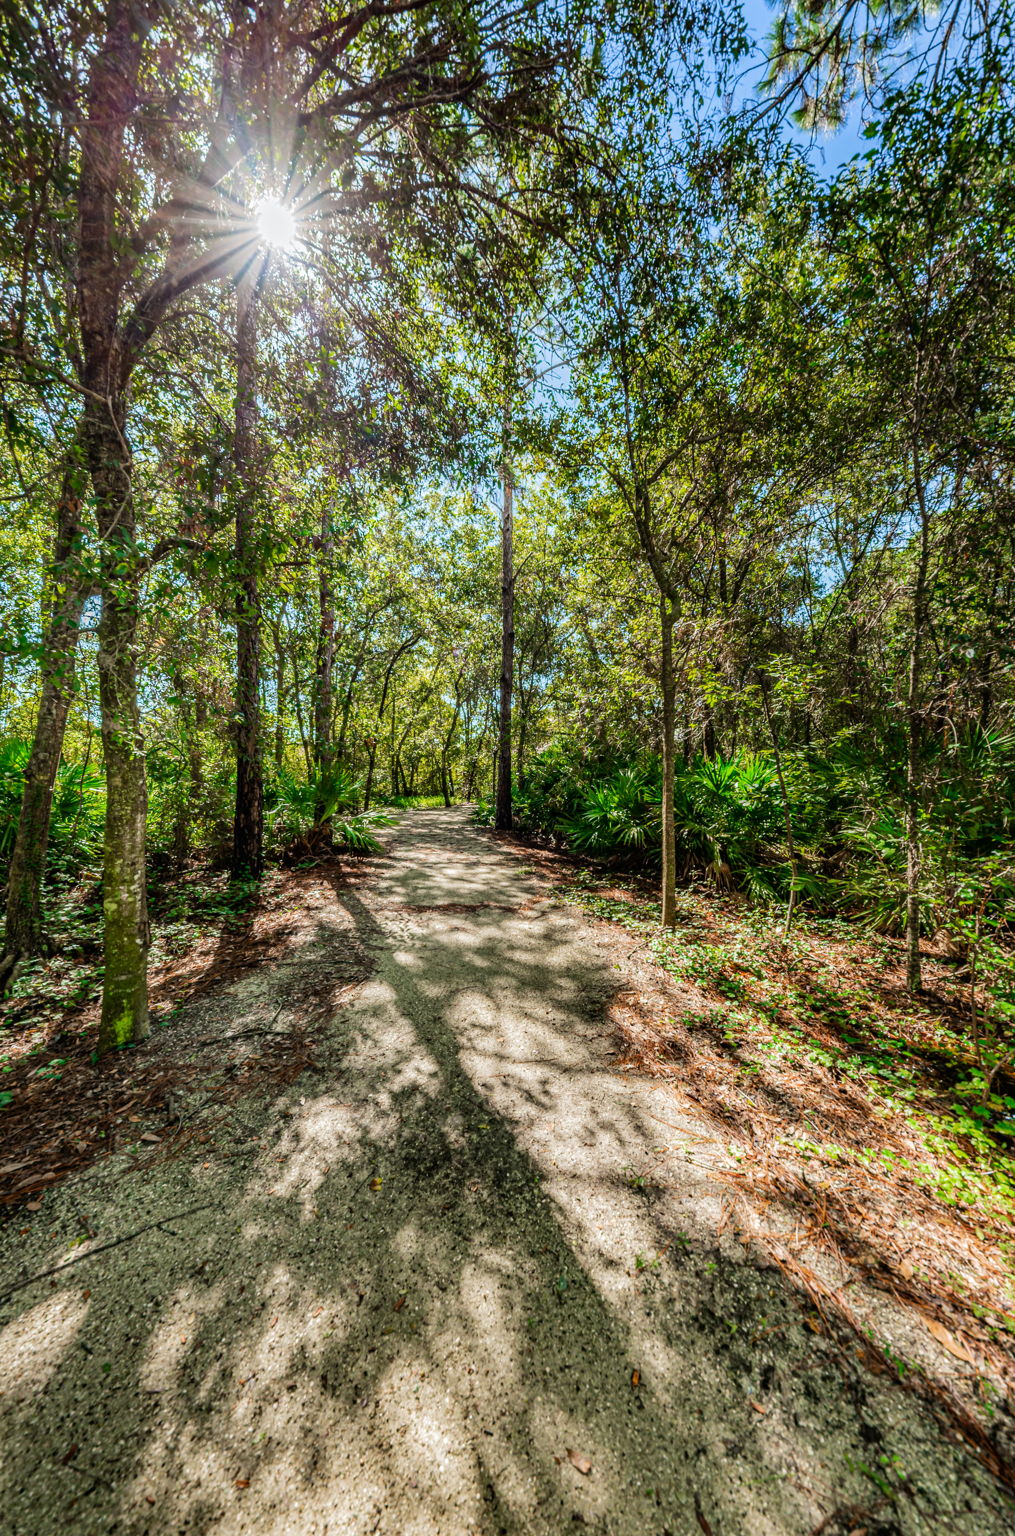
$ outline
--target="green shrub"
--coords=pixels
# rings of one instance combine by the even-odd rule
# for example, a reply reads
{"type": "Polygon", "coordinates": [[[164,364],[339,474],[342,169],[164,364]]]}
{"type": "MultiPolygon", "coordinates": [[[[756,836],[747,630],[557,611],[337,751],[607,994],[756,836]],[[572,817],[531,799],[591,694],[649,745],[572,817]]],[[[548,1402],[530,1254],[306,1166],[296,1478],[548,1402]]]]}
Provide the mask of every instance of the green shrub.
{"type": "Polygon", "coordinates": [[[362,799],[362,784],[343,766],[337,765],[304,780],[285,769],[280,770],[265,790],[265,810],[272,835],[278,844],[286,844],[298,839],[308,839],[325,832],[348,848],[359,853],[379,852],[381,847],[372,830],[390,824],[390,818],[378,810],[363,812],[358,809],[362,799]]]}
{"type": "MultiPolygon", "coordinates": [[[[61,762],[54,786],[47,865],[49,879],[66,882],[73,880],[100,859],[105,805],[105,784],[101,772],[84,765],[61,762]]],[[[6,868],[13,852],[23,793],[24,776],[31,750],[27,742],[9,739],[0,742],[0,866],[6,868]]]]}

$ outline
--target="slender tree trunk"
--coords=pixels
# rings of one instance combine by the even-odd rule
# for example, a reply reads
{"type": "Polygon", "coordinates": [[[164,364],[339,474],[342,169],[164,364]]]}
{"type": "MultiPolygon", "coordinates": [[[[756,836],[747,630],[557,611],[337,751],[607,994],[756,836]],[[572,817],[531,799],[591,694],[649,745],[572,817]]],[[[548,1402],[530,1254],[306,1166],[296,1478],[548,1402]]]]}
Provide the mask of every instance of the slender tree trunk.
{"type": "Polygon", "coordinates": [[[713,761],[717,756],[717,745],[713,712],[711,704],[706,704],[704,708],[703,747],[704,755],[708,761],[713,761]]]}
{"type": "Polygon", "coordinates": [[[194,728],[189,742],[188,763],[190,790],[190,826],[192,830],[205,797],[203,734],[207,726],[207,702],[201,679],[197,678],[194,692],[194,728]]]}
{"type": "Polygon", "coordinates": [[[377,743],[374,739],[369,747],[368,768],[364,791],[364,812],[369,811],[371,802],[377,749],[377,743]]]}
{"type": "Polygon", "coordinates": [[[783,933],[784,942],[788,940],[794,915],[798,876],[798,869],[789,798],[783,770],[781,753],[774,718],[771,711],[767,680],[759,668],[758,675],[764,709],[771,739],[774,759],[780,791],[783,813],[791,880],[783,933]]]}
{"type": "MultiPolygon", "coordinates": [[[[182,869],[190,854],[190,838],[191,816],[194,803],[192,784],[188,771],[188,779],[184,780],[182,774],[174,787],[177,796],[173,831],[173,856],[175,864],[182,869]]],[[[192,758],[195,731],[191,702],[186,698],[187,682],[178,668],[173,679],[173,687],[177,702],[176,706],[182,743],[189,766],[192,758]]]]}
{"type": "Polygon", "coordinates": [[[282,768],[284,760],[285,738],[284,713],[285,669],[285,654],[281,641],[280,628],[276,625],[273,630],[273,637],[275,656],[275,688],[276,700],[273,757],[276,771],[282,768]]]}
{"type": "Polygon", "coordinates": [[[298,667],[294,658],[293,671],[293,701],[300,741],[308,776],[313,775],[313,763],[312,744],[308,738],[303,708],[298,667]]]}
{"type": "Polygon", "coordinates": [[[22,803],[8,877],[4,954],[0,964],[0,986],[10,979],[18,959],[38,953],[43,944],[42,889],[48,846],[53,794],[74,687],[79,624],[84,604],[92,589],[92,581],[81,572],[79,558],[81,498],[87,471],[80,458],[80,446],[74,445],[64,470],[58,508],[53,567],[53,591],[42,655],[40,702],[31,753],[26,767],[22,803]]]}
{"type": "Polygon", "coordinates": [[[676,861],[674,809],[675,735],[675,687],[673,661],[673,632],[675,615],[672,602],[664,595],[660,595],[662,723],[662,849],[661,926],[672,929],[676,922],[676,861]]]}
{"type": "Polygon", "coordinates": [[[341,722],[333,756],[335,760],[341,762],[345,760],[345,751],[352,705],[356,686],[365,660],[365,652],[361,652],[354,663],[342,703],[341,722]]]}
{"type": "Polygon", "coordinates": [[[502,646],[499,692],[499,727],[495,825],[498,830],[509,830],[512,825],[512,743],[511,739],[514,635],[513,499],[513,481],[510,466],[505,462],[501,470],[503,492],[501,530],[502,574],[501,592],[502,646]]]}
{"type": "Polygon", "coordinates": [[[369,810],[371,799],[377,750],[394,669],[399,659],[417,643],[420,636],[415,635],[400,645],[391,656],[386,667],[380,700],[377,712],[376,734],[369,747],[369,763],[364,796],[364,811],[369,810]]]}
{"type": "Polygon", "coordinates": [[[256,548],[257,458],[257,326],[256,293],[239,289],[237,303],[237,379],[234,440],[235,528],[237,663],[235,713],[236,793],[231,873],[234,879],[259,879],[263,871],[263,774],[259,688],[260,622],[256,548]]]}
{"type": "MultiPolygon", "coordinates": [[[[456,698],[456,705],[451,724],[442,742],[442,746],[440,762],[440,782],[442,795],[446,807],[450,808],[454,789],[453,776],[449,764],[450,754],[453,741],[457,729],[461,705],[456,698]]],[[[459,685],[456,683],[456,694],[459,685]]]]}
{"type": "Polygon", "coordinates": [[[323,782],[336,758],[333,733],[333,682],[335,647],[335,618],[331,571],[332,540],[331,533],[331,508],[327,503],[322,511],[318,571],[318,622],[315,652],[313,713],[313,745],[314,765],[319,790],[314,810],[314,825],[330,843],[331,835],[323,782]]]}
{"type": "Polygon", "coordinates": [[[146,38],[157,10],[148,0],[108,0],[104,33],[90,64],[77,184],[78,239],[75,293],[82,362],[81,381],[88,393],[84,421],[84,444],[92,481],[100,554],[101,615],[97,657],[106,783],[106,811],[103,872],[104,978],[98,1043],[100,1052],[142,1040],[148,1033],[147,976],[148,927],[145,882],[146,777],[138,702],[136,649],[141,570],[136,546],[131,454],[125,435],[127,391],[133,361],[119,327],[119,308],[126,275],[123,233],[116,218],[126,131],[136,109],[136,85],[146,38]]]}
{"type": "Polygon", "coordinates": [[[410,795],[412,792],[412,783],[415,777],[416,765],[412,765],[411,772],[411,777],[406,775],[402,762],[402,753],[412,728],[412,718],[400,734],[396,746],[393,735],[392,748],[392,761],[393,765],[392,780],[395,787],[392,793],[410,795]]]}
{"type": "Polygon", "coordinates": [[[103,875],[104,975],[99,1038],[99,1054],[143,1040],[149,1033],[147,986],[148,921],[146,899],[145,840],[147,801],[145,762],[137,688],[137,635],[140,587],[129,449],[125,439],[123,402],[111,399],[108,406],[104,402],[89,403],[88,446],[101,548],[102,615],[99,627],[97,658],[106,784],[106,808],[103,875]]]}
{"type": "Polygon", "coordinates": [[[906,811],[906,963],[907,987],[910,992],[919,992],[922,983],[920,950],[920,922],[921,912],[920,889],[921,867],[920,826],[922,715],[920,696],[920,680],[923,646],[928,616],[929,522],[919,449],[913,445],[914,484],[920,519],[919,551],[912,595],[912,624],[906,704],[907,736],[906,811]]]}
{"type": "Polygon", "coordinates": [[[314,714],[313,722],[315,766],[319,774],[325,772],[332,762],[333,675],[335,648],[335,623],[334,600],[331,578],[331,559],[333,544],[331,533],[331,508],[326,505],[321,518],[318,594],[318,628],[315,659],[314,714]]]}

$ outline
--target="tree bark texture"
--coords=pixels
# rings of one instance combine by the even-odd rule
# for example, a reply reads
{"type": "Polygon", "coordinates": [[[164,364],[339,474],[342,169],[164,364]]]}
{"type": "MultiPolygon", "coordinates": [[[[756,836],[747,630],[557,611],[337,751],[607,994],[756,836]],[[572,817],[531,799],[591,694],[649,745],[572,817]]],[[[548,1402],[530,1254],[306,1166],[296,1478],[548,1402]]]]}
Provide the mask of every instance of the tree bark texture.
{"type": "Polygon", "coordinates": [[[660,595],[662,726],[662,847],[661,926],[672,929],[676,923],[676,858],[674,812],[675,726],[675,687],[673,659],[674,608],[670,598],[660,595]]]}
{"type": "Polygon", "coordinates": [[[123,432],[125,412],[112,401],[108,413],[103,405],[89,406],[89,452],[101,550],[100,568],[102,599],[97,658],[106,784],[106,807],[103,874],[104,976],[99,1038],[99,1053],[138,1042],[148,1036],[147,959],[149,936],[146,897],[145,840],[147,805],[146,771],[137,688],[137,638],[140,578],[129,450],[123,432]]]}
{"type": "Polygon", "coordinates": [[[506,462],[502,468],[502,484],[503,490],[501,532],[502,571],[501,592],[502,644],[499,689],[499,724],[496,790],[495,825],[498,830],[510,830],[512,823],[512,696],[514,661],[514,587],[515,583],[513,559],[513,480],[510,468],[506,462]]]}
{"type": "Polygon", "coordinates": [[[920,829],[922,714],[920,697],[922,654],[928,618],[929,518],[919,450],[913,447],[914,483],[920,521],[919,549],[912,595],[912,622],[906,704],[907,738],[906,809],[905,839],[906,843],[906,958],[907,988],[912,993],[918,992],[922,984],[920,949],[921,902],[920,897],[921,862],[920,829]]]}
{"type": "Polygon", "coordinates": [[[274,763],[276,771],[280,770],[284,761],[285,737],[284,705],[285,681],[285,654],[277,628],[274,635],[275,653],[275,721],[274,744],[274,763]]]}
{"type": "Polygon", "coordinates": [[[318,631],[315,660],[314,729],[314,759],[318,773],[324,773],[332,764],[333,679],[335,647],[335,616],[331,566],[333,547],[330,506],[322,511],[318,568],[319,582],[318,631]]]}
{"type": "Polygon", "coordinates": [[[100,548],[99,572],[102,603],[97,659],[107,793],[103,869],[104,975],[98,1050],[135,1043],[148,1034],[147,979],[148,927],[145,882],[146,775],[138,704],[136,649],[141,568],[136,545],[131,455],[125,432],[128,381],[135,357],[120,331],[119,316],[124,281],[122,232],[116,219],[126,131],[136,106],[136,88],[145,37],[158,12],[155,3],[109,0],[105,34],[90,68],[78,183],[77,315],[82,359],[81,379],[86,395],[84,442],[92,483],[100,548]]]}
{"type": "Polygon", "coordinates": [[[260,623],[256,539],[257,469],[257,316],[255,291],[240,287],[237,304],[237,376],[234,437],[236,606],[237,654],[235,714],[236,790],[231,874],[234,879],[259,879],[263,871],[263,774],[259,682],[260,660],[260,623]]]}

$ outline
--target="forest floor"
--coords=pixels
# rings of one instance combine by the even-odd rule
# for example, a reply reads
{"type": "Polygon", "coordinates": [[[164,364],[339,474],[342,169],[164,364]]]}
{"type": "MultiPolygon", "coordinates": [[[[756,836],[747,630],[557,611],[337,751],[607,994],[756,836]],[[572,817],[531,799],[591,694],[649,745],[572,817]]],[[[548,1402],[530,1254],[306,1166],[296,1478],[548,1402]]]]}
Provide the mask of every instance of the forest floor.
{"type": "Polygon", "coordinates": [[[924,1146],[902,1081],[871,1092],[877,1013],[892,985],[874,950],[846,960],[834,929],[782,946],[734,904],[686,897],[683,931],[660,950],[645,895],[474,829],[461,809],[404,815],[379,860],[273,875],[254,914],[165,950],[153,976],[160,1024],[146,1046],[98,1069],[88,1060],[88,1019],[8,1057],[2,1184],[9,1219],[0,1231],[0,1509],[11,1536],[221,1532],[335,1536],[554,1536],[584,1528],[608,1536],[876,1536],[1010,1533],[1015,1507],[1003,1484],[1014,1461],[1002,1196],[924,1146]]]}

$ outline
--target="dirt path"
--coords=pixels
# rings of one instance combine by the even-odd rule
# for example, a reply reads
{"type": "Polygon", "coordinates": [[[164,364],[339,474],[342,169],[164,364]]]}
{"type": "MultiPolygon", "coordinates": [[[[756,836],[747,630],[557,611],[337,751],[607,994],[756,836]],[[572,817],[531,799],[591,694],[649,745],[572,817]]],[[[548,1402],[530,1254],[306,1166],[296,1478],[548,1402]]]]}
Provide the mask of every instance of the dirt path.
{"type": "MultiPolygon", "coordinates": [[[[372,882],[322,892],[312,939],[175,1025],[173,1046],[286,1025],[292,998],[329,994],[353,952],[373,955],[374,973],[329,1020],[316,1065],[274,1102],[240,1099],[197,1155],[129,1170],[119,1153],[47,1196],[38,1215],[0,1234],[0,1288],[153,1223],[142,1235],[17,1292],[0,1311],[0,1531],[16,1536],[237,1532],[292,1536],[557,1535],[582,1528],[609,1536],[835,1536],[925,1532],[996,1536],[1013,1530],[1012,1505],[911,1394],[851,1363],[818,1332],[777,1273],[756,1269],[721,1223],[721,1187],[709,1174],[710,1135],[613,1071],[604,1008],[618,974],[595,931],[456,811],[406,816],[372,882]]],[[[210,1060],[205,1094],[180,1113],[212,1116],[224,1049],[210,1060]]]]}

